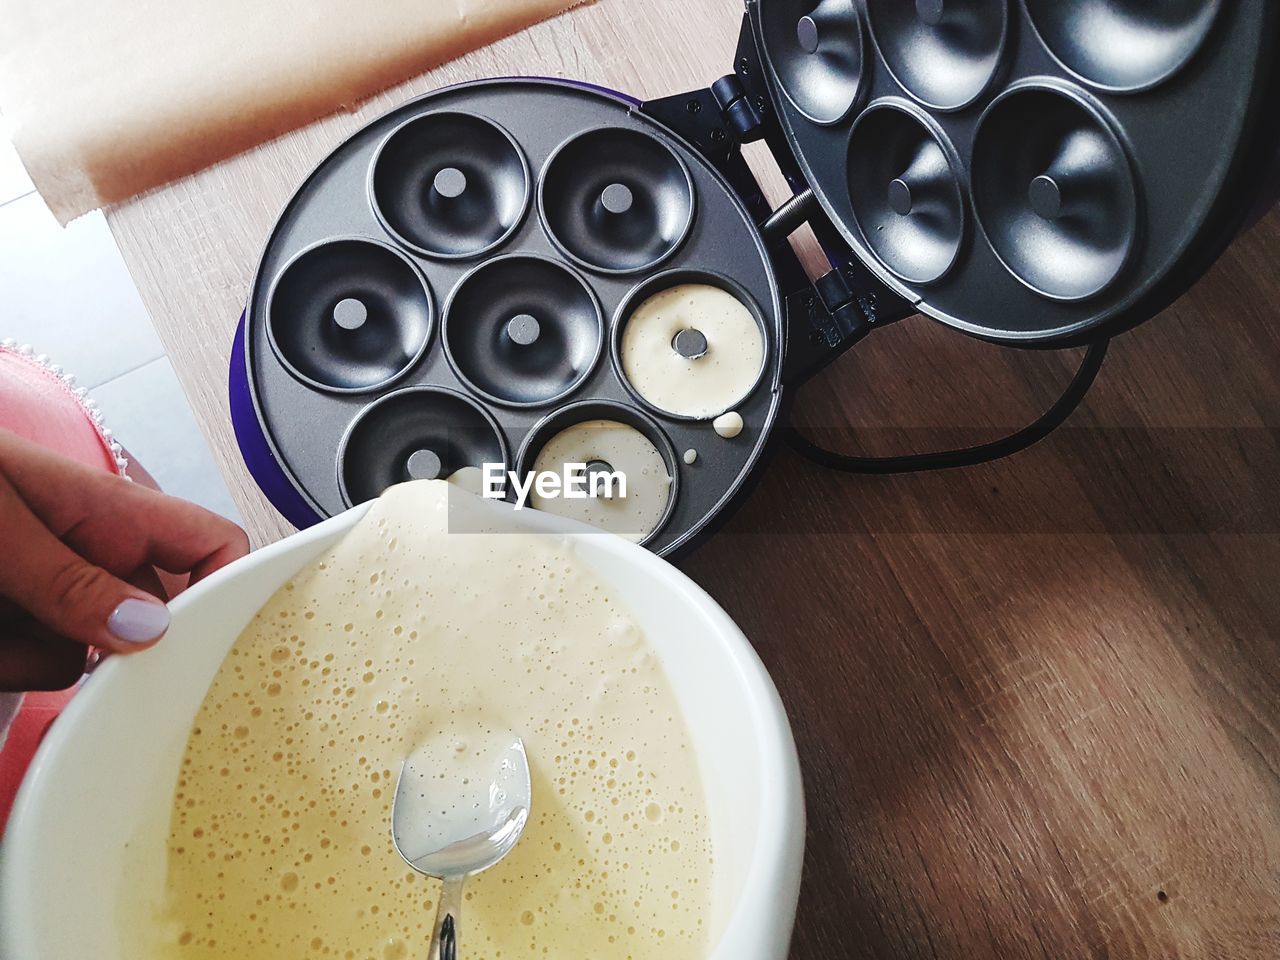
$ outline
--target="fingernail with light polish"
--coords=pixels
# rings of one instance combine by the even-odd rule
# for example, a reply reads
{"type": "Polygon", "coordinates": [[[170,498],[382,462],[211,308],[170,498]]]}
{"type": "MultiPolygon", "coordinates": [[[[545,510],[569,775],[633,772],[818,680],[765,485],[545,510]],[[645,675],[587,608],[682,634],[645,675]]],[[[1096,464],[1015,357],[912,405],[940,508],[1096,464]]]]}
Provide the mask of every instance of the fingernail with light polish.
{"type": "Polygon", "coordinates": [[[107,625],[109,632],[117,639],[123,642],[141,644],[156,640],[166,631],[170,623],[170,615],[166,606],[159,602],[150,602],[137,599],[129,599],[122,602],[109,617],[107,625]]]}

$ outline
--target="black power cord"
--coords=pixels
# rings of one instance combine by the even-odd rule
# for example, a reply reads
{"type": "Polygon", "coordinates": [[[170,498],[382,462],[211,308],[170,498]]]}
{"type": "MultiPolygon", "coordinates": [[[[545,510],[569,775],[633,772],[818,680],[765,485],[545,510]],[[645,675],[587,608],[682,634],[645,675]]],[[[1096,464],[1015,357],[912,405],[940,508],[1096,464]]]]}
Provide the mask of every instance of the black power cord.
{"type": "Polygon", "coordinates": [[[838,453],[818,446],[793,426],[787,427],[787,441],[798,454],[826,468],[850,473],[888,475],[960,468],[991,462],[1027,449],[1045,438],[1065,422],[1079,406],[1095,381],[1107,354],[1109,340],[1099,340],[1089,346],[1075,375],[1060,398],[1040,418],[1016,433],[995,441],[967,448],[893,457],[861,457],[838,453]]]}

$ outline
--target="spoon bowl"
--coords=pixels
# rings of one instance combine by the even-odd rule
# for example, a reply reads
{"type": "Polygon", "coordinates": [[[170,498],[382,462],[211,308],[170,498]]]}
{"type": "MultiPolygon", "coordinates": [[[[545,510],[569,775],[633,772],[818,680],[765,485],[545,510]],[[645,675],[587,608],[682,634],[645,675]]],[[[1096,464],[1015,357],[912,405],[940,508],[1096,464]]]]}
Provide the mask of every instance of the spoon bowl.
{"type": "Polygon", "coordinates": [[[464,879],[496,865],[515,846],[528,820],[531,804],[531,779],[523,740],[516,735],[497,735],[475,747],[458,738],[438,738],[423,744],[403,763],[392,807],[392,839],[398,853],[417,872],[444,882],[429,953],[430,960],[456,960],[459,917],[464,879]]]}

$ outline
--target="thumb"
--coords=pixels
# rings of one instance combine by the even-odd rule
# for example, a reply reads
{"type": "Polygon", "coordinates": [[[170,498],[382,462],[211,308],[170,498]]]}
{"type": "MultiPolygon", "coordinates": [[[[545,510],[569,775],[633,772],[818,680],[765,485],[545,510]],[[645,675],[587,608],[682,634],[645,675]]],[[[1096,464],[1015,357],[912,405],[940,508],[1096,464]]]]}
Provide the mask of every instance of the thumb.
{"type": "Polygon", "coordinates": [[[0,594],[7,596],[52,631],[77,642],[125,653],[139,650],[162,638],[170,619],[167,607],[159,600],[84,559],[51,533],[10,487],[0,491],[0,514],[4,514],[2,540],[18,549],[0,569],[0,594]]]}

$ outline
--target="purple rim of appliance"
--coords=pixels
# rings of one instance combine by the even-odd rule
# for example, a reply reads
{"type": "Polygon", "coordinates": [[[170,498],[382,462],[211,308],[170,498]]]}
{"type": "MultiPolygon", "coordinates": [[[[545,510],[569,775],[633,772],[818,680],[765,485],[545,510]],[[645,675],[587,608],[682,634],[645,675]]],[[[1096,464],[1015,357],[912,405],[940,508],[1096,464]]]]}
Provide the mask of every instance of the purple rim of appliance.
{"type": "MultiPolygon", "coordinates": [[[[246,351],[246,314],[242,313],[233,342],[228,381],[230,415],[236,439],[246,466],[261,490],[275,509],[297,528],[305,529],[324,519],[304,498],[272,450],[256,410],[249,381],[246,351]]],[[[518,80],[542,80],[593,91],[612,97],[634,106],[642,104],[639,99],[609,88],[581,81],[544,77],[512,77],[518,80]]]]}
{"type": "Polygon", "coordinates": [[[255,481],[274,507],[294,526],[304,530],[323,519],[303,498],[272,451],[257,415],[250,391],[245,349],[246,337],[246,316],[242,313],[233,342],[228,381],[230,415],[237,442],[243,459],[255,481]]]}

